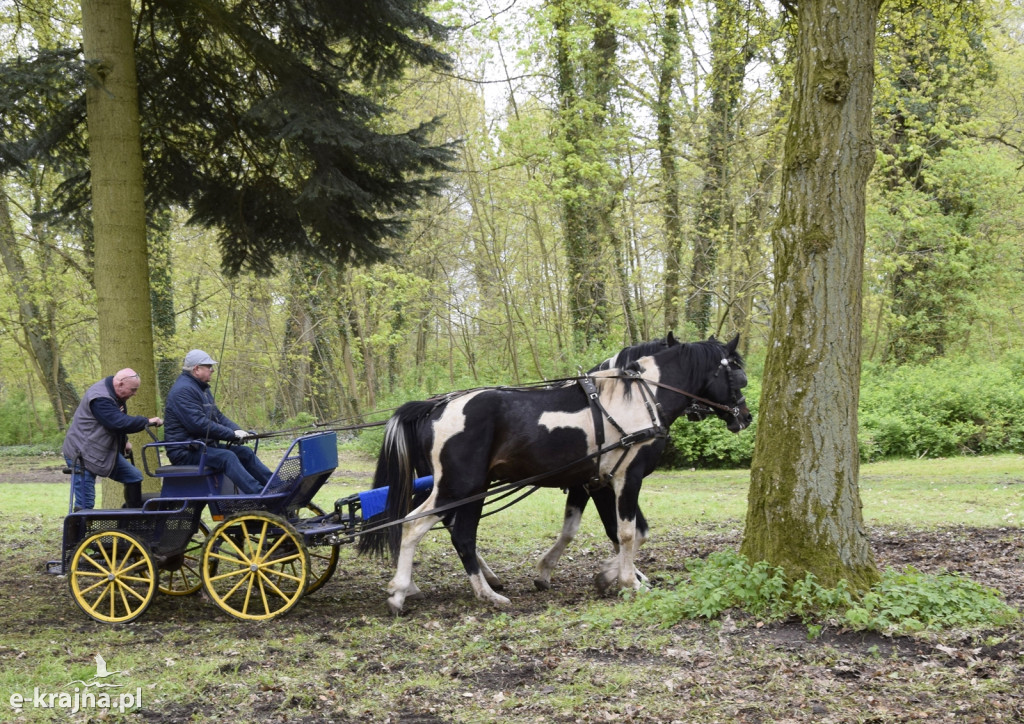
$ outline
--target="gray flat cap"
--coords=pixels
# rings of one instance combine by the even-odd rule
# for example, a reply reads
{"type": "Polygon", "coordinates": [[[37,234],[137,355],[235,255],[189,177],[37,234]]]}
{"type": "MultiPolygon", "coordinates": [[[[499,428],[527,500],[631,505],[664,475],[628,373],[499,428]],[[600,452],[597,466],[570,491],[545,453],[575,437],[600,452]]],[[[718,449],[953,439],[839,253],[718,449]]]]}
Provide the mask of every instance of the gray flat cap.
{"type": "Polygon", "coordinates": [[[218,364],[205,352],[199,349],[195,349],[188,352],[184,360],[183,367],[184,370],[190,370],[199,365],[211,365],[218,364]]]}

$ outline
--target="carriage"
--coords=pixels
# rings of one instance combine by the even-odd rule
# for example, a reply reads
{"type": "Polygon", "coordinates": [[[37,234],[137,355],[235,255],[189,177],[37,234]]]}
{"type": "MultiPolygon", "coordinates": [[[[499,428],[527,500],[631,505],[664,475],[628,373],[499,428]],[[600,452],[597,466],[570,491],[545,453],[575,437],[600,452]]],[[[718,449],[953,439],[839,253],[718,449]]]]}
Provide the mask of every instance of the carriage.
{"type": "Polygon", "coordinates": [[[145,495],[142,509],[92,509],[72,511],[64,518],[61,560],[49,563],[48,571],[68,576],[73,599],[88,616],[105,623],[126,623],[141,616],[157,594],[185,596],[202,590],[226,614],[245,620],[269,620],[290,610],[302,596],[320,588],[334,574],[341,544],[351,541],[359,533],[364,502],[370,514],[380,509],[383,490],[369,491],[338,499],[330,512],[325,512],[312,500],[337,467],[337,432],[327,431],[300,436],[291,443],[269,481],[258,495],[239,495],[228,478],[204,468],[205,454],[195,466],[163,465],[166,447],[201,443],[152,443],[143,447],[143,468],[162,482],[159,493],[145,495]]]}
{"type": "Polygon", "coordinates": [[[752,420],[741,391],[746,384],[736,340],[677,344],[670,338],[629,348],[637,356],[653,345],[651,352],[623,366],[526,388],[480,388],[405,404],[389,419],[372,489],[338,500],[326,514],[312,500],[337,466],[337,432],[325,431],[296,438],[259,495],[238,495],[224,478],[197,466],[161,465],[160,450],[179,443],[154,443],[143,447],[144,470],[162,481],[160,493],[145,500],[141,509],[72,511],[65,517],[62,556],[51,568],[68,576],[74,601],[93,619],[114,623],[131,621],[143,613],[157,591],[180,596],[202,589],[225,612],[240,619],[267,620],[289,611],[303,595],[322,586],[336,569],[339,545],[358,539],[360,553],[391,551],[397,569],[388,589],[388,608],[399,614],[406,599],[420,592],[412,579],[412,558],[420,538],[438,522],[447,528],[477,597],[501,607],[510,601],[494,591],[502,585],[476,551],[476,533],[485,498],[528,486],[559,487],[569,492],[562,536],[540,560],[535,585],[546,589],[554,563],[574,533],[587,496],[592,496],[616,553],[596,579],[601,590],[641,586],[643,578],[633,562],[647,531],[637,502],[642,479],[653,470],[665,446],[668,428],[677,417],[719,416],[733,433],[747,428],[752,420]],[[207,510],[216,524],[212,529],[202,519],[207,510]],[[157,460],[151,470],[147,452],[157,460]]]}

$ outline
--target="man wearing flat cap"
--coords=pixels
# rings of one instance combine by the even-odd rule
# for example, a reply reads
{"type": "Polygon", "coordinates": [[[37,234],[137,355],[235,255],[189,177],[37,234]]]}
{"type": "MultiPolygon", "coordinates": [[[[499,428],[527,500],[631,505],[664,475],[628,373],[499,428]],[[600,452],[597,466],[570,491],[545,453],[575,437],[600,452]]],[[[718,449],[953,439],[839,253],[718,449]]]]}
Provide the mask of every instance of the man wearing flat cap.
{"type": "MultiPolygon", "coordinates": [[[[212,471],[225,473],[240,491],[247,494],[260,494],[272,473],[248,446],[240,445],[229,446],[223,443],[243,441],[250,435],[220,411],[216,405],[209,384],[215,362],[206,352],[196,349],[188,352],[183,363],[183,370],[169,392],[165,403],[165,442],[180,442],[198,440],[207,443],[205,466],[212,471]]],[[[183,445],[167,447],[168,457],[174,465],[198,465],[203,450],[183,445]]]]}

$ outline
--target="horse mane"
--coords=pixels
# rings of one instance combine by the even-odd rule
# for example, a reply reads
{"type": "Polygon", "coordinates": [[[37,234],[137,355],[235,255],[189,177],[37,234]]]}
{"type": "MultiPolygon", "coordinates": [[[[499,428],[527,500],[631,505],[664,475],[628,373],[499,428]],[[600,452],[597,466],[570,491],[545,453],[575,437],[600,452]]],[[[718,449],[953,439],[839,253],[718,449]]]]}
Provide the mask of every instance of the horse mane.
{"type": "Polygon", "coordinates": [[[644,342],[624,348],[614,355],[589,370],[590,373],[617,368],[621,369],[641,358],[652,355],[679,344],[670,332],[667,337],[644,342]]]}
{"type": "MultiPolygon", "coordinates": [[[[730,357],[742,367],[744,362],[738,351],[729,354],[725,344],[712,337],[707,340],[680,344],[649,356],[660,363],[660,359],[669,359],[669,355],[676,355],[684,358],[685,364],[680,366],[685,371],[683,384],[684,388],[698,383],[697,375],[707,369],[716,367],[722,359],[730,357]]],[[[623,367],[621,371],[640,373],[644,369],[640,358],[623,367]]],[[[636,382],[634,378],[624,377],[627,383],[636,382]]],[[[630,385],[627,384],[626,394],[628,398],[630,385]]]]}

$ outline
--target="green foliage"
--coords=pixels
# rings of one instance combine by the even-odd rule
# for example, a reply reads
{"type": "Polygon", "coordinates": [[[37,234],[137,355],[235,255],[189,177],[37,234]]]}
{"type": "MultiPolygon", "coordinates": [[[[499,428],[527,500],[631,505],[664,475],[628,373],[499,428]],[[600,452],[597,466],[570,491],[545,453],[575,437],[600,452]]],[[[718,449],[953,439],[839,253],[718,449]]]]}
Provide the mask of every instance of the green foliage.
{"type": "MultiPolygon", "coordinates": [[[[867,462],[893,458],[942,457],[1003,453],[1024,453],[1024,420],[1014,412],[1024,406],[1024,355],[1011,355],[1000,361],[968,358],[938,359],[922,364],[910,364],[894,367],[866,363],[862,377],[858,435],[861,460],[867,462]]],[[[754,425],[737,435],[729,432],[719,419],[712,416],[700,422],[678,421],[670,430],[670,445],[662,461],[663,468],[734,468],[749,467],[756,433],[760,380],[751,376],[746,398],[754,415],[754,425]]]]}
{"type": "Polygon", "coordinates": [[[1002,601],[998,592],[958,575],[947,573],[928,575],[909,567],[902,572],[887,570],[878,584],[858,602],[847,609],[843,618],[846,624],[857,629],[912,632],[929,629],[1009,624],[1018,619],[1021,613],[1002,601]]]}
{"type": "Polygon", "coordinates": [[[740,609],[761,620],[780,620],[795,616],[813,631],[820,631],[820,621],[835,621],[852,629],[896,633],[907,633],[955,627],[1000,626],[1016,621],[1021,613],[1002,601],[998,592],[955,574],[924,574],[910,567],[901,572],[890,569],[883,572],[881,581],[858,600],[844,579],[833,589],[823,588],[811,574],[789,585],[781,569],[762,561],[753,564],[735,551],[722,551],[701,559],[687,560],[688,578],[631,598],[627,605],[627,617],[655,621],[666,627],[688,619],[716,619],[731,609],[740,609]]]}
{"type": "Polygon", "coordinates": [[[1024,402],[1024,388],[1015,369],[1021,363],[969,360],[956,361],[941,359],[924,365],[909,365],[896,368],[868,368],[862,380],[859,439],[862,459],[867,460],[896,457],[930,457],[1024,451],[1024,422],[1016,412],[1024,402]]]}
{"type": "Polygon", "coordinates": [[[0,446],[18,446],[43,444],[52,449],[59,446],[63,436],[57,429],[48,405],[35,406],[23,391],[16,390],[0,398],[0,446]]]}
{"type": "Polygon", "coordinates": [[[760,617],[775,618],[787,609],[783,597],[786,592],[785,577],[780,569],[773,569],[766,561],[750,565],[745,558],[730,550],[710,554],[707,559],[690,559],[685,563],[690,574],[688,581],[677,581],[669,588],[656,588],[631,600],[631,609],[635,617],[656,620],[666,627],[685,619],[705,618],[710,619],[716,618],[729,609],[740,608],[760,617]]]}

